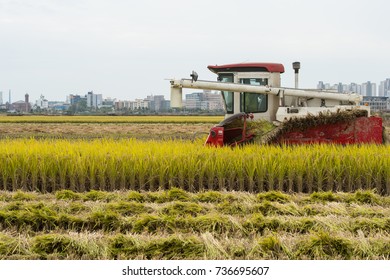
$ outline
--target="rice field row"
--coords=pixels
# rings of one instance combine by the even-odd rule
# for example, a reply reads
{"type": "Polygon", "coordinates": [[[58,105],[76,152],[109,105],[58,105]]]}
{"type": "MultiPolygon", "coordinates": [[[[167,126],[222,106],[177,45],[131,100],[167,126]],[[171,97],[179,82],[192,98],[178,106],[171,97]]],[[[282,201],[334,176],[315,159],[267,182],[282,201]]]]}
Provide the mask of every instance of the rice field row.
{"type": "Polygon", "coordinates": [[[0,192],[0,259],[390,259],[390,200],[371,191],[359,191],[351,193],[318,192],[310,194],[298,194],[290,195],[276,191],[254,194],[239,192],[223,192],[209,191],[194,193],[175,188],[166,191],[150,192],[138,192],[134,191],[116,192],[93,191],[80,193],[65,190],[50,194],[45,194],[30,192],[0,192]]]}
{"type": "Polygon", "coordinates": [[[223,120],[223,116],[175,116],[171,115],[165,116],[158,115],[152,116],[55,116],[57,115],[51,116],[27,115],[23,116],[10,116],[0,115],[0,123],[188,123],[192,124],[197,123],[207,123],[214,124],[218,123],[223,120]]]}
{"type": "Polygon", "coordinates": [[[375,189],[379,194],[390,195],[390,146],[377,146],[371,145],[349,146],[324,145],[308,146],[269,146],[249,145],[232,149],[227,147],[221,148],[203,147],[201,142],[179,141],[144,141],[123,139],[119,140],[107,139],[86,141],[80,140],[64,140],[6,139],[0,141],[0,189],[7,191],[22,190],[26,191],[53,192],[64,189],[82,192],[92,190],[112,191],[117,190],[158,190],[179,187],[192,192],[207,190],[218,190],[258,192],[277,190],[289,193],[293,192],[336,191],[352,192],[361,189],[375,189]]]}
{"type": "Polygon", "coordinates": [[[186,139],[191,140],[195,137],[205,137],[210,128],[211,124],[198,123],[194,124],[174,123],[160,124],[162,123],[0,123],[0,138],[17,138],[56,139],[90,139],[107,138],[116,139],[125,138],[127,139],[134,138],[142,140],[159,140],[186,139]]]}

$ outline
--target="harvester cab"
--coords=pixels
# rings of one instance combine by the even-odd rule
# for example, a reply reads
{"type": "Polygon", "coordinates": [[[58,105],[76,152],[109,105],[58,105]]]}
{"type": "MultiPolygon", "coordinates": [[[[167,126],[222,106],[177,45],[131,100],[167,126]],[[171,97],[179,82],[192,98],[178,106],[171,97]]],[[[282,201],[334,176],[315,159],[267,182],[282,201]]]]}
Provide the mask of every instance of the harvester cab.
{"type": "Polygon", "coordinates": [[[220,91],[222,95],[226,112],[224,121],[212,128],[205,144],[217,146],[229,145],[233,146],[242,143],[251,142],[255,139],[261,139],[260,143],[284,143],[291,144],[314,143],[334,143],[343,144],[366,143],[383,143],[382,118],[370,116],[370,106],[359,105],[363,97],[354,93],[339,93],[330,91],[298,89],[298,74],[300,67],[300,62],[294,62],[293,67],[295,74],[295,88],[287,88],[281,87],[281,75],[284,71],[284,65],[277,63],[246,63],[208,66],[208,69],[217,75],[217,81],[200,81],[194,71],[191,75],[192,79],[171,80],[171,107],[181,108],[182,104],[182,88],[188,88],[220,91]],[[276,126],[264,135],[250,128],[250,124],[258,120],[268,121],[276,126]]]}

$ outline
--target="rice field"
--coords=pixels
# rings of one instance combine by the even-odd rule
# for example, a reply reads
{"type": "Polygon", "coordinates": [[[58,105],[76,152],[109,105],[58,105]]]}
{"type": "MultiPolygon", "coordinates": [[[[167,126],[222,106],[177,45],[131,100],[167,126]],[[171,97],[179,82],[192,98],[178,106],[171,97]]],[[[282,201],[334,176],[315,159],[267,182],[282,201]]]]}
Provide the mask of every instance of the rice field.
{"type": "Polygon", "coordinates": [[[0,259],[254,259],[390,259],[390,145],[337,146],[333,145],[293,146],[272,146],[250,145],[234,148],[212,148],[203,146],[203,140],[189,141],[193,131],[207,131],[211,125],[207,119],[183,122],[173,119],[167,124],[161,118],[129,120],[131,118],[106,117],[102,119],[69,117],[49,119],[22,117],[0,117],[0,252],[0,259]]]}
{"type": "Polygon", "coordinates": [[[289,193],[293,192],[338,191],[350,192],[362,189],[375,189],[379,194],[390,195],[390,146],[374,145],[345,146],[335,145],[293,146],[271,146],[249,145],[232,149],[228,147],[220,148],[203,147],[201,141],[142,141],[134,139],[66,140],[6,139],[0,141],[0,189],[7,191],[25,190],[26,191],[53,192],[64,189],[82,192],[92,190],[114,191],[119,190],[151,191],[179,187],[192,192],[207,190],[218,190],[258,192],[277,190],[289,193]]]}
{"type": "Polygon", "coordinates": [[[152,116],[141,115],[139,116],[135,115],[131,116],[70,116],[54,115],[50,116],[44,115],[35,115],[13,116],[0,115],[0,123],[117,123],[115,124],[124,123],[184,123],[188,124],[201,123],[209,123],[213,124],[218,123],[223,120],[224,116],[182,116],[166,115],[162,116],[158,115],[152,116]]]}
{"type": "Polygon", "coordinates": [[[143,140],[160,140],[185,139],[190,140],[194,138],[194,135],[198,137],[203,136],[210,130],[210,124],[198,123],[191,124],[173,123],[159,124],[161,123],[0,123],[0,138],[24,138],[47,139],[100,139],[105,138],[118,139],[122,138],[127,139],[133,138],[143,140]]]}
{"type": "Polygon", "coordinates": [[[242,192],[223,192],[209,191],[194,193],[177,188],[173,188],[165,191],[151,192],[123,191],[119,192],[92,191],[81,193],[64,190],[49,194],[30,192],[0,192],[0,259],[221,259],[390,259],[390,199],[370,191],[359,191],[352,193],[318,192],[310,194],[288,194],[275,191],[253,194],[242,192]]]}

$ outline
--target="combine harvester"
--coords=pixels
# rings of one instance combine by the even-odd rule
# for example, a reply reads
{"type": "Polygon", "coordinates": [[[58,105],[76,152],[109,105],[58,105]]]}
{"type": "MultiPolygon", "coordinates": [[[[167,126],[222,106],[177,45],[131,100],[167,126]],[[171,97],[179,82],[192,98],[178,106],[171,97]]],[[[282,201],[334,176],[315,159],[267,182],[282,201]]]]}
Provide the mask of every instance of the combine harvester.
{"type": "Polygon", "coordinates": [[[298,75],[300,67],[300,62],[293,62],[293,68],[295,72],[295,88],[285,88],[280,86],[281,75],[284,71],[284,65],[276,63],[248,63],[208,66],[208,69],[218,75],[217,81],[199,81],[196,72],[192,72],[191,79],[170,80],[171,86],[171,108],[182,108],[182,92],[183,88],[221,91],[226,111],[225,120],[211,129],[205,145],[221,146],[228,145],[233,146],[244,143],[256,141],[261,143],[286,144],[330,143],[341,144],[361,144],[365,143],[380,144],[384,142],[384,131],[381,118],[370,115],[370,106],[360,105],[363,97],[354,93],[338,93],[330,91],[298,89],[298,75]],[[267,121],[275,127],[266,133],[252,128],[257,120],[267,121]]]}

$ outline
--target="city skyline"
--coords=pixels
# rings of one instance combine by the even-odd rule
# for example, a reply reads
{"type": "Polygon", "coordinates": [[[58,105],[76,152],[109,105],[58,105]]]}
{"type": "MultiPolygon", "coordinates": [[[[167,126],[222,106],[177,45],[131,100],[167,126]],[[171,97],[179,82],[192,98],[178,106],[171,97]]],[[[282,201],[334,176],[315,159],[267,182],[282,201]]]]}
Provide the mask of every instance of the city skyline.
{"type": "MultiPolygon", "coordinates": [[[[345,81],[333,82],[329,82],[321,80],[307,88],[313,88],[329,90],[337,90],[340,92],[354,92],[366,96],[368,95],[358,87],[370,82],[375,88],[373,91],[374,93],[367,96],[381,96],[390,97],[390,78],[386,78],[378,82],[368,81],[360,83],[353,81],[345,84],[345,81]],[[387,95],[385,94],[381,95],[381,85],[387,89],[387,95]],[[337,88],[341,85],[343,86],[342,90],[337,88]]],[[[102,93],[98,93],[98,94],[101,101],[103,95],[104,96],[109,99],[113,99],[119,101],[133,101],[133,100],[146,98],[149,95],[162,95],[168,100],[170,100],[170,94],[159,93],[155,94],[153,93],[142,96],[137,96],[132,98],[122,99],[118,98],[115,96],[109,96],[102,93]]],[[[67,102],[68,96],[73,95],[88,96],[88,94],[93,93],[93,90],[89,90],[87,93],[76,93],[68,94],[58,99],[49,99],[52,101],[67,102]]],[[[9,100],[9,92],[7,91],[5,95],[3,90],[0,89],[0,104],[6,104],[9,100]]],[[[47,96],[43,94],[41,94],[36,98],[27,92],[23,94],[23,98],[19,98],[15,99],[11,96],[11,103],[23,100],[26,93],[30,95],[30,100],[38,101],[40,96],[47,96]]],[[[185,93],[188,94],[194,93],[194,90],[183,89],[185,93]]],[[[12,96],[12,90],[11,93],[12,96]]]]}
{"type": "Polygon", "coordinates": [[[278,0],[265,2],[246,0],[239,2],[228,0],[187,2],[185,6],[179,0],[155,1],[137,1],[71,0],[67,1],[53,0],[19,1],[0,0],[0,89],[5,95],[11,88],[14,101],[21,100],[26,92],[35,100],[42,94],[51,100],[57,100],[69,94],[83,94],[92,90],[106,96],[115,96],[120,99],[133,99],[151,94],[169,94],[169,82],[163,79],[188,77],[192,70],[197,71],[200,79],[215,80],[216,76],[207,69],[207,65],[243,62],[275,62],[284,64],[286,71],[282,76],[282,86],[294,87],[294,75],[291,65],[293,61],[301,61],[300,88],[314,87],[320,79],[328,81],[355,81],[359,83],[369,80],[377,83],[389,77],[390,58],[387,54],[390,44],[387,34],[389,24],[387,18],[390,2],[383,0],[310,1],[306,0],[288,1],[278,0]]]}

